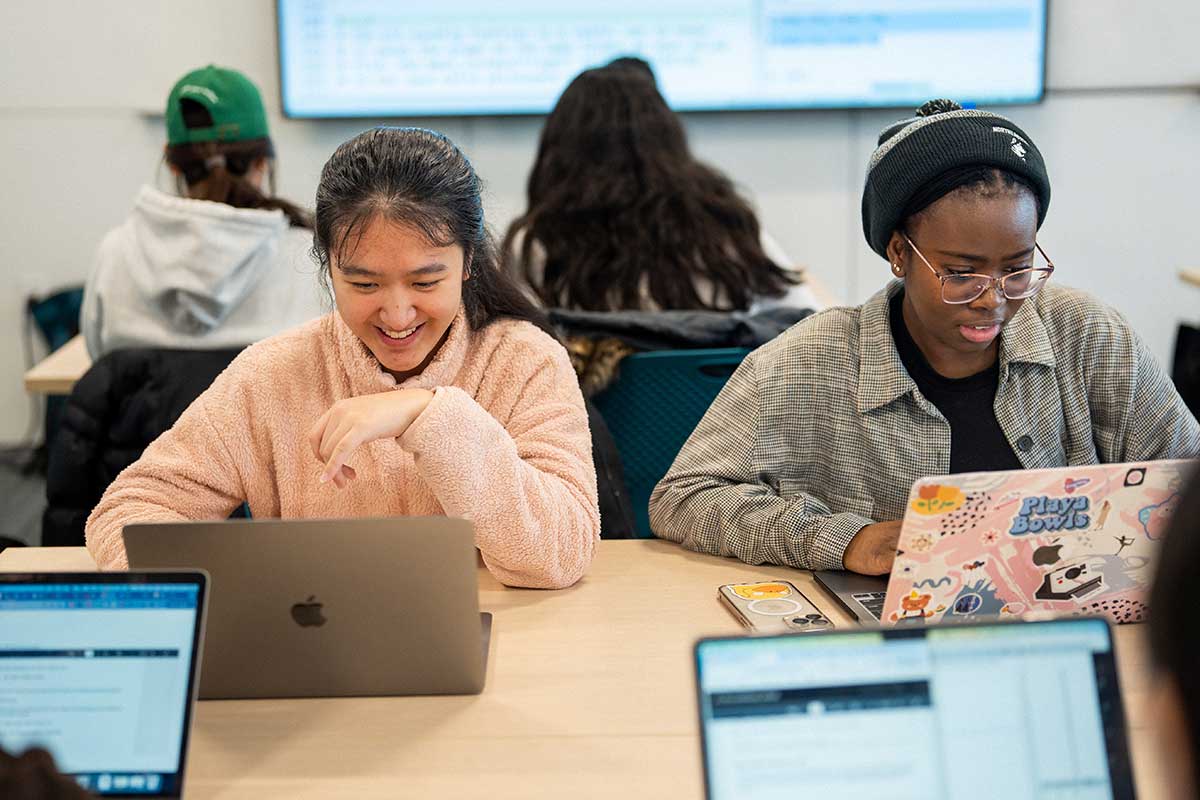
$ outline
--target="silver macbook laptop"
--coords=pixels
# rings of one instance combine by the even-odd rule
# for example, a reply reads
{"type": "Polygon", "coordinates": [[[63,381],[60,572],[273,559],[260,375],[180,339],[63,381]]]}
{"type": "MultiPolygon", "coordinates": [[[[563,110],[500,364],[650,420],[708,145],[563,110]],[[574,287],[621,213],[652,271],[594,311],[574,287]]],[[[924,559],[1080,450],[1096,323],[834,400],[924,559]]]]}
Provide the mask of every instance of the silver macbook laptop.
{"type": "Polygon", "coordinates": [[[315,520],[249,520],[129,525],[123,533],[131,567],[203,567],[212,579],[204,670],[200,684],[200,698],[239,698],[396,695],[472,694],[483,690],[491,617],[479,614],[476,553],[471,522],[443,517],[315,520]]]}
{"type": "Polygon", "coordinates": [[[1110,629],[1104,620],[1076,618],[1042,622],[972,624],[702,640],[694,648],[707,798],[714,800],[740,800],[751,797],[871,798],[903,800],[1046,798],[1134,798],[1134,790],[1110,629]]]}
{"type": "Polygon", "coordinates": [[[0,747],[14,755],[38,746],[52,754],[60,771],[69,774],[92,793],[103,796],[181,798],[205,618],[206,576],[198,572],[160,573],[0,573],[0,747]]]}

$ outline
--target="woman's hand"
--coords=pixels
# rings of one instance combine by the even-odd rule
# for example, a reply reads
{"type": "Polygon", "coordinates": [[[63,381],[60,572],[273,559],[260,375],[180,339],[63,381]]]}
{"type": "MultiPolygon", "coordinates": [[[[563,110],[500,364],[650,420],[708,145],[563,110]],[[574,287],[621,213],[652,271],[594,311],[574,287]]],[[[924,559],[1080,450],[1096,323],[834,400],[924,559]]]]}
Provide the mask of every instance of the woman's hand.
{"type": "Polygon", "coordinates": [[[355,470],[346,462],[361,445],[375,440],[400,437],[425,409],[434,396],[432,392],[424,389],[402,389],[340,400],[321,416],[309,431],[309,441],[315,457],[325,465],[321,478],[322,482],[333,481],[336,486],[343,489],[356,475],[355,470]]]}
{"type": "Polygon", "coordinates": [[[843,565],[846,570],[868,575],[882,575],[890,572],[895,558],[902,521],[892,521],[870,524],[861,529],[850,542],[843,556],[843,565]]]}

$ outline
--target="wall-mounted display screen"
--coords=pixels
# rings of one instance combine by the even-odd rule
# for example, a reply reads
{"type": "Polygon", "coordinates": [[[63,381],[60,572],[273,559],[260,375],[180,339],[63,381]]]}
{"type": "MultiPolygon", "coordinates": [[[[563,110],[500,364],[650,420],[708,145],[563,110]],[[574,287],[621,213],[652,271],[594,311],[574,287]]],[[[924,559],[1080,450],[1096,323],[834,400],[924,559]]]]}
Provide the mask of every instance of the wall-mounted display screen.
{"type": "Polygon", "coordinates": [[[1044,86],[1046,0],[601,0],[448,0],[436,4],[369,0],[277,0],[277,14],[283,108],[290,117],[540,114],[548,111],[569,80],[581,70],[621,55],[640,55],[652,63],[664,94],[674,109],[685,111],[915,106],[932,97],[948,97],[967,104],[1027,103],[1041,100],[1044,86]]]}

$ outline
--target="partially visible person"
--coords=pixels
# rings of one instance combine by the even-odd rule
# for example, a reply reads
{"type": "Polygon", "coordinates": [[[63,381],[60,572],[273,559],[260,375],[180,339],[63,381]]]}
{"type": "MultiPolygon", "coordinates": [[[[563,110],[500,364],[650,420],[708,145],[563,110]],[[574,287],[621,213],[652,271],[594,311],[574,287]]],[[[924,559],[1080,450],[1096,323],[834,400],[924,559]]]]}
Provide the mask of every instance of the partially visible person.
{"type": "Polygon", "coordinates": [[[526,211],[511,224],[503,248],[507,270],[525,280],[545,306],[585,311],[678,310],[744,311],[779,304],[811,309],[820,306],[801,272],[792,270],[786,254],[762,229],[754,211],[727,177],[692,156],[682,123],[660,94],[648,63],[624,56],[605,66],[584,71],[567,86],[546,121],[528,184],[526,211]]]}
{"type": "Polygon", "coordinates": [[[143,185],[126,222],[105,235],[85,287],[81,326],[92,359],[123,348],[216,349],[247,345],[320,315],[325,307],[313,283],[312,236],[310,215],[293,204],[274,196],[274,151],[260,94],[254,84],[238,71],[209,65],[184,75],[172,88],[165,107],[167,137],[165,160],[176,180],[178,196],[143,185]]]}
{"type": "Polygon", "coordinates": [[[86,800],[90,795],[72,778],[59,772],[52,756],[45,749],[31,748],[18,755],[12,755],[0,748],[0,798],[7,800],[86,800]]]}
{"type": "Polygon", "coordinates": [[[1117,310],[1084,292],[1057,284],[1057,272],[1036,237],[1050,205],[1050,181],[1042,155],[1029,135],[1012,121],[985,110],[965,110],[950,101],[932,101],[882,132],[868,166],[862,204],[863,230],[870,247],[889,264],[892,279],[861,306],[820,311],[748,356],[726,385],[651,496],[650,517],[654,533],[696,550],[762,563],[884,574],[891,570],[908,493],[915,480],[929,475],[1200,457],[1200,428],[1155,357],[1117,310]]]}
{"type": "Polygon", "coordinates": [[[648,78],[657,85],[657,79],[652,67],[649,62],[639,56],[631,55],[626,55],[617,57],[608,62],[605,66],[610,68],[623,69],[630,69],[635,71],[648,78]]]}
{"type": "Polygon", "coordinates": [[[181,417],[112,483],[86,523],[87,544],[98,566],[109,569],[127,566],[121,530],[133,522],[224,519],[245,500],[254,518],[325,518],[379,516],[449,516],[470,519],[485,566],[505,585],[559,589],[577,581],[590,565],[600,528],[596,478],[584,402],[565,350],[547,331],[543,313],[499,267],[494,240],[485,223],[479,178],[463,153],[441,133],[415,128],[375,128],[340,145],[321,171],[315,214],[315,250],[322,266],[320,280],[332,286],[336,311],[246,348],[181,417]]]}
{"type": "Polygon", "coordinates": [[[1149,645],[1157,675],[1151,686],[1150,718],[1154,720],[1164,778],[1159,784],[1171,792],[1170,797],[1182,800],[1200,798],[1200,616],[1195,594],[1200,582],[1200,471],[1196,472],[1175,510],[1160,552],[1156,575],[1150,594],[1149,645]]]}

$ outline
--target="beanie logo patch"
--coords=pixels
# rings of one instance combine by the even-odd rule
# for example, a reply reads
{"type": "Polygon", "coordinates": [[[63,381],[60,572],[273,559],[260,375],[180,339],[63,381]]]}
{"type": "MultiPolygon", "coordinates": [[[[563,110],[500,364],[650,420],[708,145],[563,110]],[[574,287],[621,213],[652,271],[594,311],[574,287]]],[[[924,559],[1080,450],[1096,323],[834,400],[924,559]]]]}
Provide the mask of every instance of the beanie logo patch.
{"type": "Polygon", "coordinates": [[[1012,137],[1013,139],[1022,143],[1026,146],[1028,146],[1027,140],[1020,134],[1010,128],[999,126],[993,126],[991,130],[995,133],[998,133],[1012,137]]]}
{"type": "Polygon", "coordinates": [[[1010,146],[1011,151],[1018,157],[1025,161],[1028,146],[1028,142],[1019,134],[1015,131],[1006,127],[998,126],[993,126],[991,131],[1011,137],[1010,146]]]}

